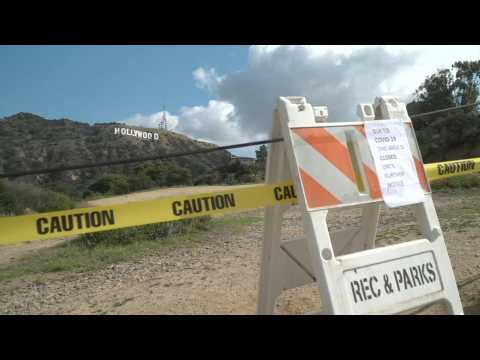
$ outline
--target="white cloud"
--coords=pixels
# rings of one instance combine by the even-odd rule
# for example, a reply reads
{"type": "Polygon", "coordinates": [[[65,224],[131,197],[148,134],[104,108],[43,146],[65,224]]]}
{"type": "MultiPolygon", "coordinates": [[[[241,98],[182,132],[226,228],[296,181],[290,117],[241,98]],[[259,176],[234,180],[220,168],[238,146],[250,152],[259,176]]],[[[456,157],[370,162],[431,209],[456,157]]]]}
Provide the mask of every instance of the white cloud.
{"type": "MultiPolygon", "coordinates": [[[[426,77],[441,68],[449,68],[455,61],[480,59],[480,46],[419,46],[415,45],[389,46],[346,45],[336,46],[283,46],[267,45],[250,47],[248,64],[244,70],[225,74],[218,74],[214,68],[207,69],[200,67],[193,72],[193,78],[197,87],[209,92],[216,100],[211,100],[207,106],[199,106],[183,107],[177,115],[168,115],[173,129],[194,138],[212,142],[218,144],[226,144],[261,139],[269,136],[272,119],[272,114],[278,96],[305,96],[313,105],[328,105],[331,121],[347,121],[356,119],[355,109],[358,103],[372,102],[377,95],[396,95],[401,97],[403,101],[409,101],[411,95],[426,77]]],[[[129,119],[129,124],[152,127],[156,127],[161,117],[161,112],[147,116],[138,114],[129,119]]]]}
{"type": "MultiPolygon", "coordinates": [[[[241,141],[250,141],[241,130],[234,117],[234,106],[227,102],[210,100],[207,106],[182,107],[178,115],[173,115],[166,112],[169,130],[184,134],[197,140],[211,142],[220,145],[225,145],[241,141]]],[[[163,116],[163,111],[149,115],[137,114],[124,121],[125,124],[135,126],[150,128],[157,128],[163,116]]]]}
{"type": "Polygon", "coordinates": [[[219,145],[225,145],[241,141],[249,141],[242,132],[240,127],[234,116],[234,106],[227,102],[211,100],[206,107],[202,106],[187,107],[183,107],[180,112],[178,119],[178,126],[173,130],[188,135],[196,139],[215,143],[219,145]]]}
{"type": "Polygon", "coordinates": [[[379,46],[371,47],[362,46],[346,47],[285,46],[252,46],[250,50],[248,68],[242,71],[224,75],[216,86],[215,95],[222,101],[230,102],[235,108],[235,120],[244,132],[250,136],[269,133],[272,120],[272,112],[279,96],[306,96],[311,103],[321,105],[329,105],[331,120],[351,120],[355,115],[356,103],[372,101],[375,96],[381,94],[380,87],[386,79],[391,78],[401,69],[414,64],[414,59],[407,51],[394,54],[379,46]]]}
{"type": "MultiPolygon", "coordinates": [[[[442,68],[449,68],[455,61],[476,60],[480,60],[480,45],[373,45],[307,45],[302,47],[307,48],[312,57],[319,57],[324,56],[330,53],[339,56],[350,56],[356,51],[368,48],[369,49],[382,48],[389,54],[395,56],[404,54],[414,59],[414,66],[399,69],[391,79],[385,79],[384,83],[390,85],[385,87],[386,92],[393,91],[397,91],[400,95],[405,94],[410,95],[420,84],[427,76],[442,68]]],[[[270,54],[281,46],[266,45],[268,46],[253,46],[250,53],[252,61],[270,54]]],[[[296,46],[289,46],[293,48],[296,46]]]]}
{"type": "Polygon", "coordinates": [[[217,90],[218,84],[225,78],[218,75],[215,69],[206,70],[202,67],[198,67],[193,73],[193,76],[195,81],[195,85],[199,88],[208,90],[209,92],[213,92],[217,90]]]}
{"type": "Polygon", "coordinates": [[[427,76],[431,75],[440,69],[449,68],[457,61],[469,61],[480,60],[480,45],[433,45],[419,46],[412,45],[410,46],[391,46],[387,47],[390,51],[394,51],[400,48],[411,50],[415,52],[416,61],[415,66],[399,71],[397,75],[392,78],[390,86],[392,91],[396,91],[401,94],[406,94],[404,101],[410,100],[409,97],[418,87],[423,82],[427,76]]]}
{"type": "Polygon", "coordinates": [[[230,103],[235,107],[231,121],[237,124],[242,134],[249,136],[268,135],[271,125],[271,116],[278,96],[305,96],[312,104],[329,106],[330,121],[346,121],[356,119],[355,109],[358,103],[372,102],[377,95],[396,95],[407,101],[426,76],[441,68],[450,67],[456,60],[472,60],[480,58],[480,46],[392,46],[343,45],[339,46],[287,46],[268,45],[264,46],[252,46],[249,51],[249,60],[247,68],[242,71],[220,75],[213,69],[199,68],[193,73],[199,87],[208,89],[221,101],[230,103]]]}

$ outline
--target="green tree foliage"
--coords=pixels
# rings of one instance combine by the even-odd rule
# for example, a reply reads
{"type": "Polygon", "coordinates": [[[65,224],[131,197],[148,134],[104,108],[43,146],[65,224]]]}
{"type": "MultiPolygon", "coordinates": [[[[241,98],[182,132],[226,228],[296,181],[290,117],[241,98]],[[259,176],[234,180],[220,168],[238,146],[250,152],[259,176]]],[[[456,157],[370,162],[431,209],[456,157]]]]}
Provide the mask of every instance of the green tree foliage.
{"type": "MultiPolygon", "coordinates": [[[[424,161],[429,162],[452,160],[480,155],[480,148],[478,141],[480,134],[480,117],[476,107],[439,114],[414,119],[414,125],[417,137],[424,161]]],[[[480,61],[456,62],[451,69],[443,69],[426,78],[416,92],[414,101],[407,105],[408,112],[412,114],[427,112],[446,108],[478,102],[480,86],[480,61]]]]}
{"type": "Polygon", "coordinates": [[[49,190],[46,190],[30,184],[7,182],[0,183],[0,213],[2,212],[11,215],[21,215],[27,212],[44,212],[71,209],[75,207],[75,202],[67,196],[63,194],[49,190]]]}
{"type": "Polygon", "coordinates": [[[148,189],[154,186],[155,184],[153,180],[151,178],[144,174],[139,174],[137,175],[132,175],[128,177],[127,182],[128,180],[129,190],[132,191],[136,191],[141,190],[148,189]]]}
{"type": "MultiPolygon", "coordinates": [[[[453,75],[449,69],[443,69],[425,79],[424,83],[416,90],[414,101],[407,105],[407,109],[410,114],[415,114],[428,112],[444,108],[455,106],[454,95],[453,97],[452,89],[454,82],[453,75]]],[[[432,116],[415,119],[415,128],[420,130],[428,126],[434,116],[432,116]]]]}
{"type": "Polygon", "coordinates": [[[465,176],[454,177],[443,179],[441,179],[431,183],[431,188],[434,190],[462,189],[476,188],[480,187],[480,174],[470,174],[465,176]]]}
{"type": "Polygon", "coordinates": [[[466,114],[462,112],[451,112],[430,122],[429,125],[420,130],[416,130],[416,134],[424,161],[429,162],[445,161],[473,157],[480,155],[480,144],[477,142],[480,137],[480,118],[477,114],[471,113],[466,114]]]}
{"type": "Polygon", "coordinates": [[[145,164],[136,169],[137,176],[147,176],[157,186],[167,186],[190,185],[193,183],[192,175],[190,170],[186,168],[181,167],[173,163],[169,162],[163,162],[159,163],[153,163],[145,164]]]}
{"type": "MultiPolygon", "coordinates": [[[[480,78],[480,61],[465,61],[463,62],[457,62],[449,69],[443,69],[430,76],[428,76],[415,92],[415,96],[413,101],[406,106],[410,114],[414,114],[428,112],[445,108],[473,103],[477,101],[479,96],[480,78]]],[[[423,117],[415,120],[415,126],[418,131],[430,125],[431,121],[436,119],[439,116],[431,115],[432,116],[423,117]]],[[[465,112],[473,111],[471,109],[466,109],[465,112]]]]}
{"type": "Polygon", "coordinates": [[[214,172],[212,172],[198,176],[196,178],[194,182],[194,185],[210,185],[221,184],[223,181],[223,177],[218,170],[214,172]]]}
{"type": "Polygon", "coordinates": [[[261,145],[257,151],[256,149],[256,162],[254,166],[255,166],[255,174],[260,177],[261,181],[265,178],[266,164],[268,154],[266,145],[261,145]]]}
{"type": "Polygon", "coordinates": [[[0,181],[0,214],[5,213],[7,214],[14,213],[15,209],[15,203],[13,195],[9,192],[7,187],[4,183],[0,181]]]}
{"type": "Polygon", "coordinates": [[[422,103],[424,106],[424,111],[428,111],[454,106],[455,102],[453,96],[452,91],[454,83],[454,77],[449,69],[444,69],[426,78],[423,84],[416,90],[415,94],[418,102],[422,103]]]}
{"type": "Polygon", "coordinates": [[[142,165],[135,169],[134,175],[123,175],[111,174],[103,176],[95,182],[89,188],[89,192],[85,192],[85,196],[89,196],[93,193],[108,194],[118,195],[141,190],[148,189],[154,187],[166,187],[184,185],[189,185],[193,184],[192,175],[189,169],[183,168],[178,166],[173,163],[165,163],[155,164],[151,163],[142,165]]]}
{"type": "Polygon", "coordinates": [[[123,175],[107,175],[102,177],[97,181],[90,186],[89,189],[91,191],[103,194],[124,194],[130,192],[130,187],[128,177],[123,175]]]}
{"type": "Polygon", "coordinates": [[[222,167],[219,168],[219,173],[220,173],[224,183],[229,184],[233,184],[253,182],[255,178],[251,167],[247,166],[237,159],[231,161],[222,167]]]}
{"type": "Polygon", "coordinates": [[[249,172],[248,166],[242,163],[237,159],[236,159],[227,164],[223,167],[219,168],[221,172],[227,174],[233,174],[237,176],[248,174],[249,172]]]}
{"type": "Polygon", "coordinates": [[[480,61],[467,61],[463,62],[457,62],[453,65],[453,69],[457,71],[455,73],[454,92],[455,99],[457,105],[464,105],[476,102],[479,96],[480,80],[480,61]]]}
{"type": "Polygon", "coordinates": [[[74,244],[86,247],[91,248],[101,245],[106,246],[114,246],[130,244],[135,242],[144,241],[161,241],[168,236],[185,234],[200,231],[208,230],[211,225],[211,217],[206,216],[196,218],[177,221],[154,224],[150,224],[123,229],[119,229],[101,232],[83,234],[78,238],[74,240],[74,244]]]}
{"type": "Polygon", "coordinates": [[[256,149],[256,159],[257,163],[261,163],[265,164],[267,159],[267,149],[266,145],[261,145],[257,151],[256,149]]]}

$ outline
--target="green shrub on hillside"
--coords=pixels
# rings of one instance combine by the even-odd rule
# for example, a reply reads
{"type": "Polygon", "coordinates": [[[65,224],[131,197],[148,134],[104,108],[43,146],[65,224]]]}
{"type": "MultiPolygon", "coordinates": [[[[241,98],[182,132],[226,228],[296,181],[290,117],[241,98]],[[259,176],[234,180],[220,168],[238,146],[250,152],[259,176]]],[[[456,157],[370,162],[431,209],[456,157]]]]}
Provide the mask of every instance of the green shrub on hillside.
{"type": "Polygon", "coordinates": [[[132,193],[132,191],[136,191],[148,189],[154,186],[155,184],[151,178],[143,174],[139,175],[132,175],[128,177],[128,181],[129,189],[132,193]]]}
{"type": "Polygon", "coordinates": [[[76,239],[72,240],[74,244],[91,248],[99,245],[106,246],[124,245],[139,241],[152,241],[161,239],[173,235],[177,235],[189,233],[198,230],[205,230],[209,229],[211,217],[209,216],[202,217],[177,221],[139,226],[122,229],[93,233],[84,234],[76,239]]]}
{"type": "Polygon", "coordinates": [[[9,193],[6,185],[2,182],[0,182],[0,214],[5,213],[7,214],[14,213],[15,206],[15,202],[13,197],[11,193],[9,193]]]}
{"type": "Polygon", "coordinates": [[[130,187],[128,177],[123,175],[107,175],[102,177],[97,181],[90,186],[88,190],[102,194],[111,194],[116,195],[128,193],[130,191],[130,187]]]}
{"type": "Polygon", "coordinates": [[[480,187],[480,174],[471,174],[467,175],[454,177],[438,180],[431,182],[431,186],[432,190],[458,189],[467,188],[473,188],[480,187]]]}
{"type": "Polygon", "coordinates": [[[146,164],[139,167],[135,170],[135,174],[131,175],[123,175],[111,174],[102,176],[95,182],[89,186],[88,191],[84,192],[84,197],[89,196],[93,193],[117,195],[125,194],[131,192],[148,189],[154,187],[162,187],[184,185],[192,185],[192,174],[188,169],[179,167],[172,163],[162,163],[158,164],[146,164]]]}
{"type": "Polygon", "coordinates": [[[190,170],[186,168],[179,167],[173,163],[165,162],[153,164],[153,163],[144,164],[136,169],[137,176],[145,176],[151,179],[154,184],[161,187],[166,186],[192,185],[192,174],[190,170]]]}
{"type": "Polygon", "coordinates": [[[219,172],[211,172],[213,173],[209,173],[199,176],[197,176],[194,182],[194,186],[201,185],[213,185],[222,183],[222,178],[219,172]]]}
{"type": "Polygon", "coordinates": [[[38,212],[45,212],[71,209],[75,207],[75,202],[66,195],[49,190],[46,190],[30,184],[8,182],[4,182],[0,187],[0,211],[8,214],[21,215],[29,211],[38,212]]]}
{"type": "Polygon", "coordinates": [[[233,160],[224,166],[219,168],[219,173],[221,177],[223,183],[231,185],[243,183],[248,183],[256,181],[255,166],[251,166],[243,164],[238,160],[233,160]]]}
{"type": "Polygon", "coordinates": [[[455,148],[456,155],[462,158],[466,158],[475,156],[475,149],[478,148],[478,139],[480,135],[480,116],[474,113],[451,112],[453,113],[438,117],[429,122],[429,126],[422,129],[417,129],[416,134],[423,159],[426,163],[433,162],[453,160],[451,151],[455,148]]]}

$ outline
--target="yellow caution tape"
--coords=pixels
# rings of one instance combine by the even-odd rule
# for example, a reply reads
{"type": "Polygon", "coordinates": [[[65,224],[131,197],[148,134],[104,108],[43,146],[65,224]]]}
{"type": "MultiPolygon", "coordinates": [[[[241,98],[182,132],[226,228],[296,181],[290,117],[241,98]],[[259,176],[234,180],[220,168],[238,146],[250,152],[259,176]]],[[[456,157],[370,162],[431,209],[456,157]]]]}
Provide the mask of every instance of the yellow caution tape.
{"type": "Polygon", "coordinates": [[[433,181],[445,178],[456,176],[461,176],[477,172],[480,172],[480,158],[472,158],[463,160],[443,162],[428,164],[424,165],[427,177],[429,181],[433,181]]]}
{"type": "MultiPolygon", "coordinates": [[[[238,188],[233,187],[226,191],[214,192],[188,196],[180,196],[108,206],[102,206],[11,217],[0,217],[0,245],[13,244],[27,241],[49,239],[136,226],[191,218],[208,215],[218,215],[269,206],[280,205],[293,205],[297,203],[294,187],[291,181],[268,185],[262,184],[238,188]]],[[[480,158],[429,164],[425,165],[427,178],[431,181],[454,176],[459,176],[480,171],[480,158]]]]}
{"type": "Polygon", "coordinates": [[[290,205],[296,203],[296,197],[293,186],[290,182],[271,185],[258,184],[226,191],[208,193],[190,196],[178,196],[159,199],[108,206],[102,206],[11,217],[0,217],[0,245],[13,244],[27,241],[48,239],[109,230],[141,225],[186,219],[200,216],[225,214],[237,211],[275,205],[290,205]]]}

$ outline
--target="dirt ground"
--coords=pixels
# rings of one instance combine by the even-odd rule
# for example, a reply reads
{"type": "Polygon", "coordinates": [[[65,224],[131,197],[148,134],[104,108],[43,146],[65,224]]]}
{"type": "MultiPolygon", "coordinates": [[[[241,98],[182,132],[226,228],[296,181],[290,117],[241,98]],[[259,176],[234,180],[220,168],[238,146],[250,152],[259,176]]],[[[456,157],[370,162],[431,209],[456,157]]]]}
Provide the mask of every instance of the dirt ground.
{"type": "MultiPolygon", "coordinates": [[[[233,233],[225,229],[202,234],[200,239],[192,244],[181,244],[173,249],[163,249],[150,253],[140,260],[111,266],[100,271],[85,273],[58,273],[39,276],[29,276],[0,284],[0,314],[254,314],[256,310],[261,247],[263,234],[263,209],[228,216],[233,218],[250,217],[254,219],[240,233],[233,233]]],[[[480,242],[478,236],[480,221],[480,190],[472,189],[454,193],[435,193],[434,200],[446,240],[455,274],[458,283],[480,272],[480,242]]],[[[383,209],[377,236],[377,246],[384,246],[418,238],[413,215],[409,206],[398,209],[383,209]]],[[[286,291],[278,300],[276,312],[280,314],[299,314],[319,310],[321,306],[318,289],[314,284],[286,291]]],[[[463,306],[467,314],[480,314],[480,280],[461,286],[460,290],[463,306]]],[[[282,238],[287,239],[303,237],[302,223],[298,207],[293,207],[287,211],[282,228],[282,238]]],[[[350,210],[329,217],[329,228],[340,229],[345,225],[359,220],[359,212],[350,210]]],[[[0,248],[0,261],[14,261],[17,255],[12,247],[0,248]]],[[[441,308],[431,308],[421,313],[442,314],[441,308]]],[[[23,246],[35,249],[35,242],[23,246]]],[[[30,251],[23,248],[20,252],[30,251]]],[[[55,242],[46,245],[55,246],[55,242]]]]}

